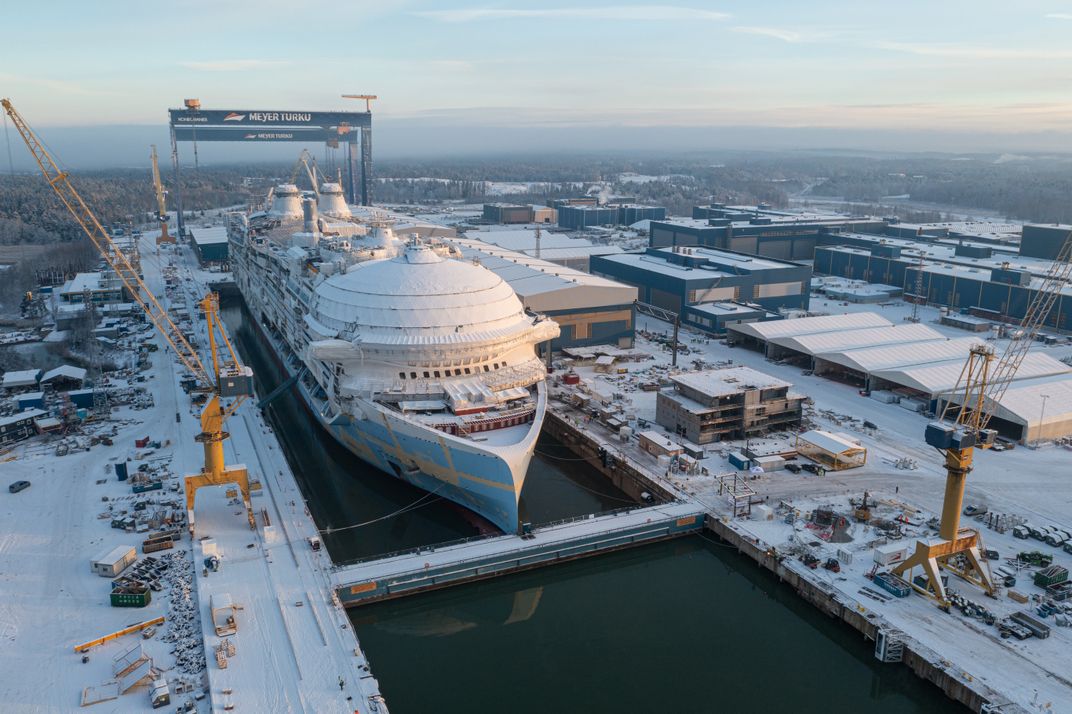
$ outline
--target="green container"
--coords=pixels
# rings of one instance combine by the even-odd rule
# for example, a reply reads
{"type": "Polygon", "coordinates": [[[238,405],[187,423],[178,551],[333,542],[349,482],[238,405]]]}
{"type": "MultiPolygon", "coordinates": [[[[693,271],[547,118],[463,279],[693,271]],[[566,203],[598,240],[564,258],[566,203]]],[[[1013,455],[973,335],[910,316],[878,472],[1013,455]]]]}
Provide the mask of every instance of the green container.
{"type": "Polygon", "coordinates": [[[144,607],[150,604],[151,600],[151,591],[147,587],[144,592],[140,593],[113,591],[110,596],[111,600],[111,606],[116,607],[144,607]]]}
{"type": "Polygon", "coordinates": [[[1039,571],[1034,574],[1034,582],[1036,586],[1043,588],[1056,584],[1064,582],[1068,580],[1068,569],[1062,566],[1056,565],[1051,566],[1039,571]]]}

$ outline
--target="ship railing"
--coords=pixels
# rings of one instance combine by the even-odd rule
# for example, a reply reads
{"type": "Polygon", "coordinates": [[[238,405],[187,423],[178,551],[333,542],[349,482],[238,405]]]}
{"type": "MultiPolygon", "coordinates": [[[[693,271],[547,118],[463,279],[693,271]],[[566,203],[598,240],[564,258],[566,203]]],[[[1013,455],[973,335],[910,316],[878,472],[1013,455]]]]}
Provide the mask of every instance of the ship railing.
{"type": "MultiPolygon", "coordinates": [[[[393,551],[336,562],[331,566],[331,570],[338,570],[343,568],[392,558],[433,552],[446,548],[503,537],[503,534],[491,533],[442,542],[431,545],[393,551]]],[[[579,515],[533,525],[534,530],[538,531],[591,519],[597,517],[620,515],[651,507],[645,503],[592,513],[579,515]]]]}

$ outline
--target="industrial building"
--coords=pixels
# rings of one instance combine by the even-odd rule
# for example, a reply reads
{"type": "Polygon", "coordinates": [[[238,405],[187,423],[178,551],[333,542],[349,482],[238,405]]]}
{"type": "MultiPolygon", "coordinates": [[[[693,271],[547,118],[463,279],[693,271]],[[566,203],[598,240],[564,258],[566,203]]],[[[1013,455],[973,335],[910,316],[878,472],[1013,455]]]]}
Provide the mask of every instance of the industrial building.
{"type": "Polygon", "coordinates": [[[816,213],[775,211],[759,207],[725,206],[718,203],[707,207],[695,207],[692,219],[653,220],[649,228],[649,243],[651,247],[701,246],[745,253],[782,260],[811,260],[816,247],[824,236],[841,231],[853,231],[883,233],[887,223],[877,218],[857,218],[816,213]]]}
{"type": "Polygon", "coordinates": [[[41,374],[41,369],[27,369],[25,370],[10,370],[4,373],[3,377],[2,386],[5,392],[11,394],[29,391],[37,391],[41,374]]]}
{"type": "Polygon", "coordinates": [[[195,250],[199,261],[202,265],[214,263],[222,263],[227,261],[229,253],[228,244],[227,228],[223,226],[215,227],[190,229],[191,243],[195,250]]]}
{"type": "Polygon", "coordinates": [[[45,412],[39,409],[26,410],[7,417],[0,417],[0,445],[12,444],[34,436],[38,432],[34,420],[46,416],[45,412]]]}
{"type": "Polygon", "coordinates": [[[799,426],[802,418],[802,404],[806,396],[789,392],[791,384],[746,367],[733,368],[680,374],[670,377],[674,388],[661,391],[657,394],[656,421],[665,428],[699,445],[730,439],[742,439],[758,437],[771,432],[788,430],[799,426]]]}
{"type": "Polygon", "coordinates": [[[1056,259],[1062,247],[1072,233],[1072,225],[1065,225],[1055,224],[1051,225],[1025,224],[1022,229],[1020,245],[1020,255],[1048,260],[1056,259]]]}
{"type": "Polygon", "coordinates": [[[83,304],[88,296],[90,302],[96,305],[119,303],[129,298],[121,280],[113,271],[100,271],[98,272],[76,273],[74,277],[55,291],[61,303],[68,304],[83,304]]]}
{"type": "Polygon", "coordinates": [[[498,275],[512,287],[525,307],[534,312],[548,315],[560,326],[561,334],[551,345],[555,349],[596,344],[611,344],[623,347],[632,346],[634,335],[634,304],[637,298],[637,288],[502,248],[469,238],[450,238],[466,258],[477,262],[498,275]]]}
{"type": "Polygon", "coordinates": [[[736,301],[750,303],[769,311],[776,311],[781,308],[807,309],[809,304],[811,267],[719,249],[700,247],[648,248],[645,252],[593,257],[590,264],[593,273],[636,286],[640,292],[640,300],[676,312],[682,312],[685,306],[703,303],[736,301]]]}
{"type": "MultiPolygon", "coordinates": [[[[935,413],[943,402],[951,397],[972,347],[981,343],[981,338],[968,336],[950,339],[923,324],[894,324],[874,313],[849,314],[732,325],[727,329],[733,343],[761,350],[770,358],[791,362],[814,370],[816,374],[860,388],[875,399],[916,412],[935,413]]],[[[1004,399],[990,426],[1012,440],[1029,439],[1038,429],[1045,395],[1057,397],[1072,387],[1072,367],[1044,353],[1029,352],[1021,364],[1007,394],[1018,394],[1004,399]],[[1034,389],[1035,383],[1046,383],[1046,389],[1034,389]]],[[[1054,401],[1042,431],[1047,439],[1072,435],[1072,416],[1066,419],[1061,415],[1067,408],[1064,402],[1054,401]]]]}
{"type": "Polygon", "coordinates": [[[731,302],[718,302],[714,303],[702,303],[694,305],[686,305],[680,314],[680,318],[682,323],[714,335],[724,335],[730,325],[751,322],[782,319],[781,315],[764,309],[755,304],[731,302]]]}
{"type": "Polygon", "coordinates": [[[666,218],[666,209],[662,207],[630,204],[618,205],[569,205],[557,207],[557,223],[559,227],[572,230],[580,230],[592,227],[610,225],[630,225],[643,220],[662,220],[666,218]]]}
{"type": "Polygon", "coordinates": [[[56,391],[60,391],[72,388],[77,389],[82,387],[88,374],[86,369],[69,365],[62,365],[44,373],[40,380],[41,387],[48,387],[56,391]]]}
{"type": "Polygon", "coordinates": [[[590,271],[590,258],[594,255],[618,254],[623,252],[619,246],[598,245],[585,238],[574,238],[562,233],[552,233],[541,229],[537,237],[537,229],[515,229],[509,230],[467,231],[466,237],[478,239],[483,242],[567,267],[586,272],[590,271]]]}
{"type": "Polygon", "coordinates": [[[554,207],[524,204],[486,203],[483,207],[482,217],[487,222],[499,224],[528,224],[535,223],[548,224],[557,222],[557,211],[554,207]]]}
{"type": "MultiPolygon", "coordinates": [[[[1045,259],[1001,252],[988,246],[950,246],[856,234],[836,236],[841,245],[819,246],[815,251],[814,269],[817,273],[893,286],[901,289],[907,298],[935,305],[948,306],[969,314],[996,321],[1017,323],[1022,320],[1053,261],[1045,259]],[[917,296],[917,275],[922,257],[922,275],[917,296]]],[[[1058,296],[1045,324],[1049,328],[1072,332],[1072,286],[1065,286],[1058,296]]]]}

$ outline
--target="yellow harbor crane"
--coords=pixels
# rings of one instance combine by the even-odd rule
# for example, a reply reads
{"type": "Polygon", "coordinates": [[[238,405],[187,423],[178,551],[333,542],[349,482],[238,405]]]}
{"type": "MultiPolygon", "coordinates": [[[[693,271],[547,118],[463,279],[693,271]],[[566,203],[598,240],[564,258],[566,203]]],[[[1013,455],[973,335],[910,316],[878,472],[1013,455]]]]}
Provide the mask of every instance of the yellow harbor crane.
{"type": "Polygon", "coordinates": [[[937,448],[944,456],[947,475],[943,507],[938,538],[917,541],[914,553],[892,570],[898,576],[919,566],[924,572],[929,587],[921,587],[912,582],[914,588],[944,604],[948,601],[938,568],[944,568],[979,586],[992,595],[995,589],[988,570],[981,561],[979,549],[981,543],[978,531],[959,527],[967,474],[971,471],[974,448],[989,448],[995,441],[997,432],[987,428],[990,421],[1052,309],[1060,292],[1072,274],[1072,234],[1071,232],[1034,294],[1018,330],[1000,357],[996,358],[993,347],[981,345],[972,348],[954,389],[938,407],[941,420],[928,424],[925,434],[926,443],[937,448]]]}
{"type": "Polygon", "coordinates": [[[0,103],[28,147],[45,179],[96,248],[104,260],[120,279],[130,296],[161,334],[186,368],[211,395],[201,414],[201,431],[194,439],[204,447],[204,464],[201,472],[186,477],[186,505],[193,525],[192,514],[196,490],[203,486],[237,484],[242,494],[251,528],[255,525],[250,499],[248,474],[244,466],[225,466],[223,443],[230,435],[224,430],[225,421],[253,391],[252,369],[242,366],[220,323],[218,296],[211,292],[198,303],[206,318],[212,370],[206,369],[197,351],[143,281],[138,271],[115,243],[71,183],[67,173],[61,170],[43,143],[6,97],[0,103]],[[217,334],[226,348],[228,360],[222,362],[217,343],[217,334]],[[220,399],[234,399],[225,407],[220,399]]]}
{"type": "Polygon", "coordinates": [[[153,186],[157,203],[157,218],[161,232],[156,241],[158,245],[168,243],[174,243],[176,239],[169,234],[168,223],[168,217],[166,207],[166,194],[161,179],[159,170],[157,153],[155,145],[151,145],[151,157],[153,186]]]}

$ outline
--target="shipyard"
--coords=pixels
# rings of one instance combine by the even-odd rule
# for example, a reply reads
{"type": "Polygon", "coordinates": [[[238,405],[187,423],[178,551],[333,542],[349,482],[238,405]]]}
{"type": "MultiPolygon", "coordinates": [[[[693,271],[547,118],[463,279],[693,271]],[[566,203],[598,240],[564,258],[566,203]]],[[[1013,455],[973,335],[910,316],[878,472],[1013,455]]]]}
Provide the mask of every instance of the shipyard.
{"type": "MultiPolygon", "coordinates": [[[[1072,223],[1058,131],[1037,116],[1039,134],[992,131],[987,141],[1040,141],[1039,147],[997,152],[916,118],[899,134],[831,94],[859,129],[834,140],[772,123],[761,142],[722,116],[716,140],[662,114],[663,90],[620,90],[648,107],[612,120],[579,121],[613,75],[592,58],[583,101],[573,81],[558,80],[568,101],[535,108],[504,84],[479,107],[501,123],[467,125],[468,77],[498,77],[484,59],[398,58],[365,66],[359,95],[324,62],[279,58],[178,60],[183,84],[134,98],[50,82],[66,108],[104,128],[69,127],[22,77],[1,90],[7,165],[0,182],[0,606],[0,702],[11,712],[425,712],[691,710],[1016,713],[1072,710],[1072,223]],[[112,117],[135,107],[135,123],[112,136],[112,117]]],[[[502,41],[561,27],[673,27],[689,38],[699,25],[732,43],[781,42],[802,58],[837,36],[799,26],[782,30],[733,12],[629,5],[591,8],[424,8],[360,18],[371,26],[447,28],[480,57],[498,52],[480,27],[502,26],[502,41]]],[[[882,52],[951,61],[922,42],[916,50],[880,44],[882,52]]],[[[972,63],[1035,61],[1010,45],[972,63]]],[[[830,126],[805,106],[798,121],[808,131],[830,126]]],[[[666,47],[653,51],[653,71],[668,79],[666,47]]]]}

